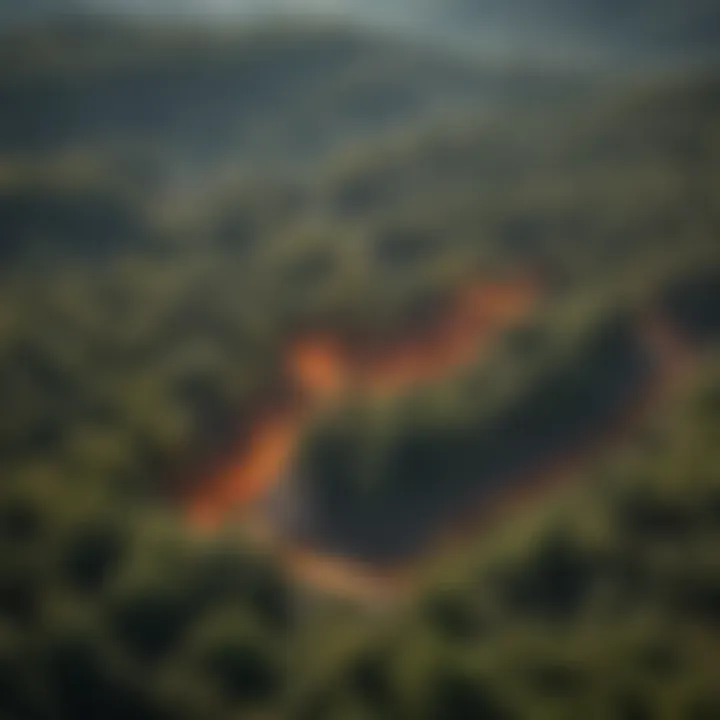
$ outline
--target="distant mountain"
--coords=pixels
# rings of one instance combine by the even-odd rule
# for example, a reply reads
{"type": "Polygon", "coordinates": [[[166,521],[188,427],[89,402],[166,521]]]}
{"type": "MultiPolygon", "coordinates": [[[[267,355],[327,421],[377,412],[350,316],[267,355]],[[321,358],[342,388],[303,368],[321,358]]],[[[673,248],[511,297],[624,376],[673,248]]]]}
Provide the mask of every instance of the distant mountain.
{"type": "Polygon", "coordinates": [[[0,48],[0,152],[45,153],[82,147],[123,153],[134,148],[188,166],[229,161],[253,170],[317,158],[368,136],[377,136],[471,109],[522,106],[545,100],[557,101],[585,91],[588,79],[575,72],[549,72],[541,68],[476,63],[411,42],[404,36],[366,32],[354,27],[334,25],[293,27],[269,25],[245,31],[218,32],[213,30],[140,28],[105,22],[25,30],[0,48]]]}
{"type": "Polygon", "coordinates": [[[88,6],[76,0],[3,0],[0,4],[0,29],[4,25],[14,25],[68,15],[75,15],[87,12],[88,6]]]}
{"type": "Polygon", "coordinates": [[[484,52],[508,55],[599,59],[612,62],[642,61],[678,63],[720,57],[720,3],[713,0],[544,0],[384,0],[229,0],[11,0],[0,5],[0,25],[51,15],[89,13],[131,14],[168,20],[184,17],[245,20],[259,15],[304,16],[311,14],[403,29],[484,52]]]}
{"type": "Polygon", "coordinates": [[[610,60],[640,59],[681,61],[706,56],[718,56],[720,45],[720,5],[714,0],[570,0],[516,0],[509,2],[494,0],[433,0],[430,22],[468,37],[484,27],[491,26],[499,37],[505,37],[524,47],[526,52],[565,52],[600,56],[610,60]]]}

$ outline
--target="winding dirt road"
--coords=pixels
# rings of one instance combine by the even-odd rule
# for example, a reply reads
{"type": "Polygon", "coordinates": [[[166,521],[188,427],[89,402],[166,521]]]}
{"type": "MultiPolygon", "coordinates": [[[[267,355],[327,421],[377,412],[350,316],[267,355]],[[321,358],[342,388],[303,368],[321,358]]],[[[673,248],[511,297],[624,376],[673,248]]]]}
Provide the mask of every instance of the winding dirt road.
{"type": "MultiPolygon", "coordinates": [[[[198,480],[187,500],[187,514],[193,527],[210,533],[247,515],[252,522],[252,510],[268,496],[291,468],[297,447],[308,425],[324,410],[342,403],[348,392],[360,392],[381,397],[398,395],[424,383],[433,383],[476,361],[493,346],[500,334],[522,323],[534,309],[540,296],[537,284],[524,280],[504,283],[478,283],[457,293],[444,311],[422,327],[399,334],[389,342],[361,344],[326,333],[309,332],[289,342],[285,354],[287,396],[259,410],[217,470],[198,480]]],[[[509,490],[483,499],[482,507],[467,507],[432,545],[435,553],[458,544],[467,534],[475,536],[513,508],[576,476],[600,454],[618,443],[690,373],[694,363],[693,353],[678,331],[657,313],[643,315],[638,324],[639,339],[655,360],[655,368],[647,383],[584,443],[576,445],[539,467],[528,468],[508,484],[509,490]]],[[[359,599],[379,599],[405,586],[418,562],[412,561],[387,572],[343,557],[333,557],[287,541],[262,525],[262,520],[255,524],[258,535],[273,548],[296,578],[315,588],[359,599]]]]}

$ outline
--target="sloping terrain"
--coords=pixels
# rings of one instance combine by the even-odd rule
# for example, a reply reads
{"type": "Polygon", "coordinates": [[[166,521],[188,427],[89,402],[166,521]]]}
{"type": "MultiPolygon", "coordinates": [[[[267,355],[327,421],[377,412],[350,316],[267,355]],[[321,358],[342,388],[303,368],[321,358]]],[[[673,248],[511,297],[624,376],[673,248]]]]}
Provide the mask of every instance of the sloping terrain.
{"type": "MultiPolygon", "coordinates": [[[[2,44],[1,84],[10,110],[0,121],[6,153],[0,160],[0,398],[0,714],[15,720],[70,718],[473,718],[717,716],[717,354],[720,131],[719,80],[712,71],[591,95],[540,93],[535,81],[515,86],[517,104],[496,103],[492,113],[463,110],[476,69],[454,87],[442,62],[408,85],[405,47],[320,30],[313,37],[260,34],[211,45],[170,31],[166,39],[142,30],[135,46],[123,30],[39,39],[37,44],[2,44]],[[334,106],[349,76],[358,72],[374,98],[387,71],[388,52],[398,73],[387,78],[402,137],[390,137],[364,101],[350,124],[313,103],[324,143],[328,121],[347,145],[357,123],[370,125],[374,141],[325,163],[313,147],[313,173],[205,185],[176,196],[155,176],[163,154],[216,163],[205,136],[230,155],[235,122],[270,128],[275,119],[296,143],[298,109],[315,90],[334,106]],[[266,417],[299,399],[313,410],[260,445],[247,497],[243,464],[266,417]],[[367,577],[412,558],[412,582],[398,595],[365,593],[367,577]],[[445,91],[459,95],[450,116],[428,128],[429,112],[445,91]],[[343,599],[312,583],[342,570],[343,599]],[[421,109],[396,90],[399,85],[419,94],[421,109]],[[256,542],[257,523],[280,543],[256,542]],[[299,584],[292,575],[301,561],[309,569],[299,584]]],[[[274,162],[259,145],[257,162],[274,162]]]]}
{"type": "Polygon", "coordinates": [[[572,98],[593,84],[578,73],[558,70],[555,76],[527,67],[483,66],[427,48],[400,36],[371,34],[350,26],[255,27],[245,31],[154,29],[89,21],[23,30],[5,39],[1,52],[0,99],[4,111],[0,120],[0,150],[10,154],[88,150],[134,156],[138,162],[155,162],[166,182],[200,181],[200,170],[220,166],[242,173],[283,169],[320,158],[370,136],[378,136],[463,109],[523,104],[548,95],[572,98]]]}

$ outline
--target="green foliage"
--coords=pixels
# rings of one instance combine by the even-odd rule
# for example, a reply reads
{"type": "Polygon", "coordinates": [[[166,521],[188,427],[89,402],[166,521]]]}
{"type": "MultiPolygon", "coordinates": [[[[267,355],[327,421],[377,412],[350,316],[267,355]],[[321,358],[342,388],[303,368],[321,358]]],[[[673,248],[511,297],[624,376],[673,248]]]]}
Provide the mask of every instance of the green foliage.
{"type": "Polygon", "coordinates": [[[237,442],[236,434],[287,382],[282,352],[292,334],[316,328],[375,343],[420,320],[469,280],[530,273],[543,292],[528,321],[462,372],[389,401],[355,398],[310,429],[295,469],[309,498],[325,502],[329,527],[312,528],[320,545],[381,560],[418,551],[438,530],[438,506],[452,519],[457,507],[584,442],[642,395],[654,367],[638,331],[650,308],[658,307],[691,337],[697,354],[711,353],[717,340],[720,116],[717,76],[707,75],[625,95],[547,75],[553,98],[519,114],[528,78],[456,63],[330,31],[226,39],[210,46],[182,33],[159,36],[111,31],[96,41],[39,37],[43,52],[12,44],[1,51],[2,145],[18,151],[0,162],[0,398],[0,462],[0,714],[12,718],[314,718],[715,717],[720,704],[716,684],[720,613],[720,501],[718,444],[720,395],[715,356],[708,358],[708,376],[688,402],[671,404],[615,463],[590,463],[580,489],[551,499],[432,567],[407,605],[370,620],[291,584],[277,561],[231,530],[211,540],[191,536],[172,504],[178,485],[237,442]],[[162,182],[176,161],[216,166],[229,147],[284,168],[430,113],[445,101],[464,111],[493,85],[494,113],[463,113],[450,122],[332,162],[307,181],[289,177],[186,188],[162,182]],[[56,109],[56,133],[38,119],[56,109]]]}
{"type": "MultiPolygon", "coordinates": [[[[716,407],[708,411],[706,399],[717,392],[717,370],[713,363],[691,397],[670,407],[655,424],[653,444],[636,446],[604,468],[601,482],[583,485],[560,507],[533,521],[516,519],[473,549],[457,551],[463,559],[431,569],[414,608],[388,632],[371,633],[358,663],[339,671],[358,700],[369,693],[378,706],[374,716],[407,717],[487,717],[572,717],[583,711],[618,717],[712,716],[719,698],[713,669],[718,661],[717,584],[718,527],[716,512],[718,485],[718,436],[720,417],[716,407]],[[424,677],[404,692],[402,678],[418,677],[424,677]],[[531,524],[525,534],[517,523],[531,524]]],[[[334,676],[327,681],[329,688],[343,682],[334,676]]]]}

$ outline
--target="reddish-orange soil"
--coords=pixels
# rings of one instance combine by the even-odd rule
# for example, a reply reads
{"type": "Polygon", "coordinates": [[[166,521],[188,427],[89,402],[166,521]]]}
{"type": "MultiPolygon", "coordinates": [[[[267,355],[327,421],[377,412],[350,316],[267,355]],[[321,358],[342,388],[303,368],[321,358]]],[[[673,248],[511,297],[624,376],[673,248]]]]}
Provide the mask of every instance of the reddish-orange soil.
{"type": "Polygon", "coordinates": [[[287,397],[258,413],[218,470],[194,483],[195,490],[187,500],[190,521],[200,528],[213,529],[272,489],[290,465],[299,440],[308,424],[321,408],[340,402],[349,391],[381,396],[398,394],[415,385],[440,379],[474,361],[483,350],[489,348],[499,333],[518,324],[534,307],[538,291],[533,283],[525,281],[476,284],[459,292],[442,312],[424,326],[399,335],[391,341],[362,345],[326,332],[309,332],[292,340],[286,348],[285,362],[288,385],[287,397]]]}
{"type": "MultiPolygon", "coordinates": [[[[422,327],[399,333],[392,341],[360,344],[327,332],[307,332],[288,343],[285,353],[287,396],[258,413],[217,470],[199,479],[187,503],[188,516],[194,527],[212,531],[268,495],[290,467],[301,435],[319,411],[342,402],[348,392],[359,392],[380,397],[396,395],[420,384],[437,381],[476,361],[491,347],[501,333],[521,323],[535,307],[539,294],[536,284],[526,281],[476,284],[459,292],[441,313],[422,327]]],[[[616,419],[581,446],[569,447],[566,453],[509,484],[512,490],[484,500],[482,508],[469,508],[438,538],[430,538],[429,546],[437,552],[468,535],[476,536],[515,506],[520,505],[576,475],[593,458],[623,438],[686,375],[694,360],[678,333],[653,313],[638,325],[643,341],[658,363],[653,378],[628,407],[619,408],[616,419]]],[[[273,537],[272,529],[268,539],[294,576],[313,587],[356,598],[378,599],[396,593],[414,573],[416,560],[385,572],[342,557],[327,556],[273,537]]]]}
{"type": "Polygon", "coordinates": [[[506,483],[510,489],[483,498],[481,507],[469,507],[436,537],[428,538],[429,552],[382,571],[341,557],[326,556],[280,542],[276,548],[296,577],[308,585],[337,595],[362,600],[382,601],[395,598],[411,585],[412,581],[426,564],[461,545],[465,541],[476,541],[517,508],[524,507],[577,477],[593,461],[609,449],[621,445],[646,418],[678,390],[687,385],[697,365],[696,354],[681,332],[653,311],[640,320],[638,332],[644,345],[655,359],[656,369],[649,381],[628,405],[620,407],[612,421],[602,427],[584,443],[570,447],[544,465],[530,470],[506,483]]]}

